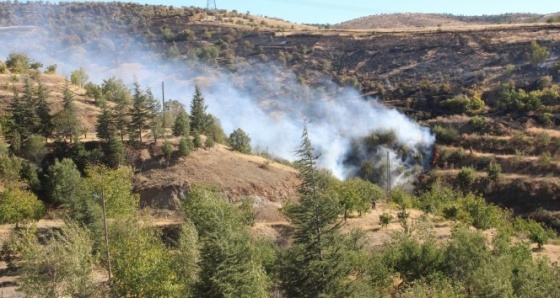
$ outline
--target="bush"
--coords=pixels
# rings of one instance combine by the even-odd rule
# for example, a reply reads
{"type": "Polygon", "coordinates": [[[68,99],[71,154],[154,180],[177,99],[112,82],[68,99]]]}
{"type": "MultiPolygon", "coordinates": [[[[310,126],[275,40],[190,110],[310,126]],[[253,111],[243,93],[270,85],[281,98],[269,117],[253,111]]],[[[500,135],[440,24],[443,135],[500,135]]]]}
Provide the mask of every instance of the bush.
{"type": "Polygon", "coordinates": [[[16,224],[16,228],[19,223],[23,223],[32,220],[37,220],[42,217],[46,210],[43,203],[32,193],[26,190],[14,189],[8,189],[0,194],[0,223],[5,224],[16,224]]]}
{"type": "MultiPolygon", "coordinates": [[[[188,140],[187,142],[186,138],[181,138],[178,149],[179,156],[183,157],[187,157],[190,153],[190,149],[188,145],[188,140]]],[[[188,136],[187,138],[189,138],[188,136]]]]}
{"type": "Polygon", "coordinates": [[[440,106],[445,108],[454,113],[461,113],[472,112],[477,111],[483,108],[485,104],[483,100],[479,96],[475,96],[471,98],[463,94],[459,94],[450,99],[445,100],[440,102],[440,106]]]}
{"type": "Polygon", "coordinates": [[[491,181],[495,182],[498,181],[501,174],[502,169],[500,164],[493,162],[492,162],[488,165],[487,170],[488,177],[491,181]]]}
{"type": "Polygon", "coordinates": [[[173,150],[172,146],[170,142],[166,140],[163,144],[161,149],[164,156],[167,159],[171,158],[173,151],[173,150]]]}
{"type": "Polygon", "coordinates": [[[459,139],[459,133],[456,129],[452,128],[447,128],[437,125],[432,129],[433,133],[436,135],[436,139],[440,142],[438,143],[447,144],[451,144],[455,142],[459,139]]]}
{"type": "Polygon", "coordinates": [[[466,191],[467,191],[472,185],[475,181],[477,176],[476,173],[475,169],[471,167],[462,167],[458,174],[457,175],[457,179],[459,184],[465,192],[466,191]]]}
{"type": "Polygon", "coordinates": [[[550,53],[549,52],[546,48],[539,45],[536,41],[532,41],[530,45],[530,49],[531,61],[533,64],[537,64],[542,63],[548,58],[550,53]]]}
{"type": "Polygon", "coordinates": [[[242,129],[238,128],[230,134],[229,141],[231,146],[233,150],[248,154],[251,153],[252,148],[250,143],[251,141],[250,137],[245,133],[242,129]]]}
{"type": "Polygon", "coordinates": [[[10,53],[8,58],[6,61],[6,66],[9,68],[11,72],[16,73],[23,73],[30,69],[31,59],[26,55],[28,54],[20,53],[10,53]]]}
{"type": "Polygon", "coordinates": [[[205,148],[212,148],[215,144],[214,140],[210,137],[207,137],[204,144],[205,148]]]}
{"type": "Polygon", "coordinates": [[[383,227],[387,227],[389,223],[393,220],[393,216],[387,213],[384,213],[379,216],[380,222],[382,226],[383,227]]]}
{"type": "Polygon", "coordinates": [[[483,132],[486,127],[486,120],[484,117],[478,116],[473,116],[469,121],[469,123],[472,127],[473,131],[480,133],[483,132]]]}

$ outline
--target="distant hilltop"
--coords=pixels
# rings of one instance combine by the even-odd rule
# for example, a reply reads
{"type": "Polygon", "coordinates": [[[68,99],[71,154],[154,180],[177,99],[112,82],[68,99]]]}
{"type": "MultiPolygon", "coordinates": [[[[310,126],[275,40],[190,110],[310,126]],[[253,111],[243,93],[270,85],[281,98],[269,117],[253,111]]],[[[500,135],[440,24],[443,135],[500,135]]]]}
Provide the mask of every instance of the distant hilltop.
{"type": "Polygon", "coordinates": [[[401,13],[394,14],[385,14],[366,16],[351,20],[333,26],[339,29],[364,29],[387,28],[418,27],[447,26],[457,26],[481,24],[535,23],[542,22],[560,22],[560,13],[547,14],[515,13],[495,15],[469,16],[446,14],[401,13]]]}

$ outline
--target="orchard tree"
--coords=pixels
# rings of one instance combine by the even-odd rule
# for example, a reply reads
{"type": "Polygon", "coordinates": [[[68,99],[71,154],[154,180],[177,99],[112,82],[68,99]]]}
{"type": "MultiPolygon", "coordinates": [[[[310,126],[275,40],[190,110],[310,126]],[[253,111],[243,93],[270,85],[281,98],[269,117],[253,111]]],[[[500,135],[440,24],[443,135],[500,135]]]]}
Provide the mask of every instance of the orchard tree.
{"type": "Polygon", "coordinates": [[[83,67],[80,67],[80,68],[76,70],[71,73],[71,83],[77,86],[84,87],[88,81],[89,79],[89,77],[83,67]]]}
{"type": "Polygon", "coordinates": [[[250,138],[242,129],[238,128],[230,134],[229,141],[231,146],[233,150],[248,154],[251,153],[251,140],[250,138]]]}
{"type": "Polygon", "coordinates": [[[4,224],[16,224],[16,228],[20,223],[24,223],[33,220],[38,220],[45,212],[45,208],[43,203],[39,201],[35,194],[26,190],[15,189],[8,189],[0,193],[0,222],[4,224]]]}

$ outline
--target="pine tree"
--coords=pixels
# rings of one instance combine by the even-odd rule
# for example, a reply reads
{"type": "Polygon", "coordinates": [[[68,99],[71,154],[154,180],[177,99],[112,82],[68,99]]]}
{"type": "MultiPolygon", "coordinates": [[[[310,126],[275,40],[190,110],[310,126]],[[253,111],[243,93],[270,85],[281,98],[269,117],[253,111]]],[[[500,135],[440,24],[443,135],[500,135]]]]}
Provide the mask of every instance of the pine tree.
{"type": "Polygon", "coordinates": [[[112,133],[109,138],[105,147],[104,153],[105,155],[107,165],[111,167],[116,168],[123,164],[124,164],[124,145],[121,140],[117,137],[115,133],[112,133]]]}
{"type": "Polygon", "coordinates": [[[115,127],[118,131],[121,141],[124,141],[124,137],[128,130],[130,122],[130,94],[128,90],[124,85],[121,80],[117,80],[112,77],[109,81],[105,82],[103,87],[105,95],[105,88],[107,93],[106,97],[110,97],[109,101],[117,102],[115,108],[114,106],[113,121],[115,127]]]}
{"type": "Polygon", "coordinates": [[[163,119],[162,108],[159,100],[155,98],[150,88],[146,89],[146,95],[147,107],[149,112],[150,124],[150,128],[152,136],[154,139],[154,143],[157,143],[158,138],[162,137],[165,131],[163,125],[163,119]]]}
{"type": "Polygon", "coordinates": [[[181,112],[176,118],[173,128],[173,135],[176,136],[188,136],[190,132],[189,116],[185,113],[187,112],[181,112]]]}
{"type": "Polygon", "coordinates": [[[110,138],[111,135],[115,133],[115,129],[113,121],[114,119],[113,115],[111,111],[108,107],[106,103],[103,103],[101,107],[101,114],[97,117],[96,132],[97,137],[106,141],[110,138]]]}
{"type": "Polygon", "coordinates": [[[205,105],[205,101],[201,94],[200,90],[197,85],[195,88],[195,94],[192,100],[191,106],[190,123],[190,127],[193,132],[196,130],[200,133],[205,133],[207,128],[209,124],[209,118],[206,112],[207,106],[205,105]]]}
{"type": "Polygon", "coordinates": [[[150,128],[149,122],[151,117],[146,95],[144,93],[140,88],[139,82],[134,82],[134,92],[131,109],[130,110],[130,126],[131,135],[137,135],[142,143],[142,130],[150,128]]]}
{"type": "Polygon", "coordinates": [[[182,137],[179,143],[178,150],[179,156],[184,157],[186,157],[190,154],[190,150],[186,138],[190,138],[188,137],[182,137]]]}
{"type": "Polygon", "coordinates": [[[51,109],[49,105],[46,100],[46,92],[43,84],[40,83],[37,90],[37,104],[36,111],[39,121],[39,125],[37,131],[37,133],[41,135],[47,139],[53,134],[54,128],[53,118],[51,114],[51,109]]]}
{"type": "Polygon", "coordinates": [[[350,269],[344,259],[344,250],[338,230],[339,226],[337,219],[340,211],[337,201],[326,192],[330,178],[316,168],[316,157],[308,135],[307,127],[305,125],[302,136],[302,142],[297,151],[299,158],[301,184],[298,189],[300,197],[300,202],[286,206],[286,213],[294,228],[293,244],[286,252],[281,264],[280,275],[282,286],[288,297],[343,297],[350,296],[344,291],[348,289],[350,269]]]}
{"type": "Polygon", "coordinates": [[[79,126],[80,122],[77,116],[77,112],[75,106],[73,102],[74,96],[70,88],[67,80],[65,86],[63,93],[63,109],[54,116],[55,130],[55,134],[60,138],[74,140],[78,136],[79,130],[79,126]]]}
{"type": "Polygon", "coordinates": [[[14,96],[9,108],[11,115],[10,121],[8,125],[8,136],[13,147],[17,147],[15,151],[17,153],[26,136],[28,136],[30,132],[26,130],[25,123],[25,117],[26,113],[24,104],[16,89],[14,87],[14,96]]]}
{"type": "Polygon", "coordinates": [[[29,79],[25,79],[24,93],[22,97],[23,110],[24,124],[24,131],[27,133],[24,135],[25,139],[31,134],[35,133],[39,124],[39,120],[36,111],[37,106],[36,101],[34,95],[34,91],[32,87],[29,79]]]}
{"type": "Polygon", "coordinates": [[[194,148],[197,149],[202,147],[202,143],[200,135],[198,131],[196,130],[194,131],[193,144],[194,148]]]}

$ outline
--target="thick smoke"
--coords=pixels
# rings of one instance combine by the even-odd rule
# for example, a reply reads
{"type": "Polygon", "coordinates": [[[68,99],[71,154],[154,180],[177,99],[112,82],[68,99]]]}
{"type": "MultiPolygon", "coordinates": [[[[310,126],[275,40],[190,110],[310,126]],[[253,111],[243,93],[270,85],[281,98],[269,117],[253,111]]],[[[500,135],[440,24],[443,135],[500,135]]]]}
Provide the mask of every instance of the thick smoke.
{"type": "Polygon", "coordinates": [[[279,157],[291,160],[295,159],[294,152],[300,142],[304,120],[311,121],[308,127],[311,140],[317,152],[321,154],[318,165],[330,169],[339,179],[355,175],[358,171],[358,163],[347,163],[348,154],[355,149],[355,142],[366,137],[376,131],[395,131],[397,143],[406,148],[406,152],[396,152],[394,147],[379,148],[374,155],[364,153],[354,158],[379,162],[384,152],[391,152],[393,184],[399,184],[407,179],[401,179],[412,166],[410,160],[417,156],[428,157],[434,140],[428,129],[419,125],[398,111],[384,106],[373,98],[363,98],[359,92],[351,88],[342,88],[325,78],[317,89],[300,84],[292,71],[275,63],[247,63],[237,66],[235,70],[219,70],[194,62],[168,61],[158,58],[158,54],[142,48],[141,42],[135,47],[113,36],[98,37],[97,42],[93,44],[69,47],[48,38],[50,33],[37,28],[30,31],[14,32],[0,30],[0,56],[2,60],[12,52],[18,51],[28,53],[31,58],[42,62],[45,66],[56,63],[61,74],[68,76],[72,70],[84,67],[93,82],[98,83],[114,75],[129,84],[136,78],[142,86],[150,87],[158,96],[162,80],[166,85],[166,97],[179,100],[188,108],[196,84],[200,86],[208,107],[208,111],[220,119],[226,135],[240,127],[250,135],[253,146],[279,157]]]}

